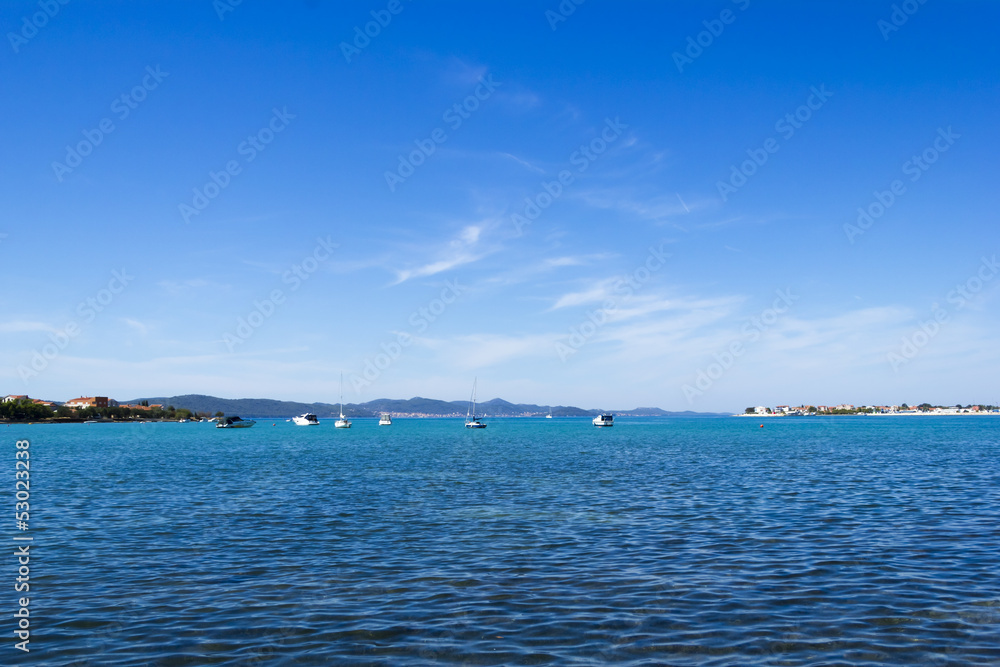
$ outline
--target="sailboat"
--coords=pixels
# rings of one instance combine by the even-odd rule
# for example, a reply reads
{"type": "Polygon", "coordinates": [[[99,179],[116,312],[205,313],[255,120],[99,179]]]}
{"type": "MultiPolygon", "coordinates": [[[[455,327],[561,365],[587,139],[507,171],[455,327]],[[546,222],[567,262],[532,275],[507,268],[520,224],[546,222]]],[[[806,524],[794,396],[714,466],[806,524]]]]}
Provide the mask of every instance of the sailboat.
{"type": "Polygon", "coordinates": [[[481,422],[476,416],[475,406],[476,404],[476,391],[477,377],[474,382],[471,400],[469,410],[467,413],[467,420],[465,424],[466,428],[485,428],[488,426],[481,422]]]}
{"type": "Polygon", "coordinates": [[[340,402],[340,412],[339,419],[335,423],[335,428],[351,428],[351,423],[345,416],[343,410],[343,374],[341,373],[340,402]]]}
{"type": "Polygon", "coordinates": [[[548,419],[552,419],[553,417],[551,408],[550,406],[548,415],[545,417],[548,419]]]}

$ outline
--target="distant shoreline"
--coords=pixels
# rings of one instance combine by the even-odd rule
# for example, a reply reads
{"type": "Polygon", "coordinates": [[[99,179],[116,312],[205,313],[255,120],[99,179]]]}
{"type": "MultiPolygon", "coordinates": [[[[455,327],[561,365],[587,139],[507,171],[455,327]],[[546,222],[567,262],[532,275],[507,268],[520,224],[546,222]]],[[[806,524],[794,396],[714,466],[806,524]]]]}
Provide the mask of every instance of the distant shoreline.
{"type": "Polygon", "coordinates": [[[846,417],[850,416],[879,417],[891,417],[930,416],[1000,416],[1000,412],[982,411],[973,412],[969,411],[959,412],[927,411],[925,412],[920,411],[916,412],[904,412],[870,413],[861,412],[842,414],[835,414],[819,412],[794,415],[782,413],[758,414],[753,413],[733,414],[732,417],[764,418],[809,417],[846,417]]]}

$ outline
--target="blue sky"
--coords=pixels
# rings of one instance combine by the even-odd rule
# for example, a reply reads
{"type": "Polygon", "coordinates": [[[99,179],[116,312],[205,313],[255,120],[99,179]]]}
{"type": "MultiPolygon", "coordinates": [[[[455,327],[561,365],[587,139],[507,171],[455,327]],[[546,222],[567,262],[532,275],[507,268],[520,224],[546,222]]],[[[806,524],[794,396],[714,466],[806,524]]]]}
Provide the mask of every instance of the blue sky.
{"type": "Polygon", "coordinates": [[[0,392],[62,400],[94,394],[123,398],[186,393],[336,402],[343,371],[346,401],[422,396],[463,400],[478,375],[480,398],[617,409],[641,406],[710,411],[787,403],[998,402],[996,184],[999,6],[992,2],[712,2],[354,2],[43,2],[4,2],[0,62],[4,83],[0,268],[9,288],[0,295],[0,392]]]}

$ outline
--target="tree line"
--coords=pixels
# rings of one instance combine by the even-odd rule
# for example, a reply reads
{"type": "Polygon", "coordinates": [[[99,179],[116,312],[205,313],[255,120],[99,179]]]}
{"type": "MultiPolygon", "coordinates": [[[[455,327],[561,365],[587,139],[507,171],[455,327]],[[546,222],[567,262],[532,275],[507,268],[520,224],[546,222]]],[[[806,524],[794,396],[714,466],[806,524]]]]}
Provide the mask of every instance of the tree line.
{"type": "MultiPolygon", "coordinates": [[[[185,408],[178,409],[173,406],[140,409],[118,406],[99,408],[95,407],[71,408],[64,405],[54,408],[36,403],[29,399],[18,399],[20,400],[0,403],[0,420],[11,421],[41,421],[55,419],[109,419],[113,420],[158,419],[176,420],[185,419],[202,419],[210,416],[208,412],[195,412],[185,408]]],[[[221,416],[220,412],[215,416],[221,416]]]]}

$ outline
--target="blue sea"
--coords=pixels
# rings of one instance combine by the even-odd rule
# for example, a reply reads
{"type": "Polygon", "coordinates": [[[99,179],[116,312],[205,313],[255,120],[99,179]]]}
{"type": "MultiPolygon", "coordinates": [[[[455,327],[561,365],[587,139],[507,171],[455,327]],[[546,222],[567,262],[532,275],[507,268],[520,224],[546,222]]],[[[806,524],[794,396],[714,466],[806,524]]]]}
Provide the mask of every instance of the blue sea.
{"type": "Polygon", "coordinates": [[[584,419],[489,419],[485,431],[466,430],[461,419],[397,419],[387,428],[359,418],[348,431],[262,419],[251,429],[225,430],[198,423],[3,426],[9,537],[31,536],[30,654],[14,650],[16,558],[3,558],[3,664],[63,665],[1000,665],[1000,417],[619,418],[611,429],[597,429],[584,419]],[[30,439],[30,529],[16,531],[13,519],[15,441],[30,439]]]}

